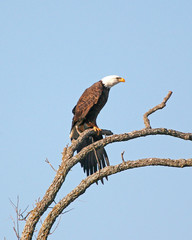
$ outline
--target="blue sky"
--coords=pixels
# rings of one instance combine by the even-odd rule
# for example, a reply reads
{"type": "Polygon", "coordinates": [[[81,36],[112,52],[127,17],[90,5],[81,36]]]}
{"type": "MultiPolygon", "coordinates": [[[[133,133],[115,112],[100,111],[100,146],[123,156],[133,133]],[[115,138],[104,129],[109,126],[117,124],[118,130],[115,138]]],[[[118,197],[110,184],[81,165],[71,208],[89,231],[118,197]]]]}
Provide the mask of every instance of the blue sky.
{"type": "MultiPolygon", "coordinates": [[[[192,89],[192,1],[150,1],[99,1],[18,1],[9,0],[0,2],[0,78],[1,82],[0,95],[0,148],[1,170],[0,183],[2,194],[0,201],[1,210],[0,219],[1,224],[0,239],[14,239],[11,217],[15,215],[9,199],[16,203],[18,194],[22,210],[29,205],[29,211],[34,205],[36,200],[42,197],[54,177],[54,172],[45,161],[46,157],[56,169],[60,163],[62,149],[70,142],[69,137],[72,115],[71,111],[84,89],[108,74],[116,74],[126,78],[126,83],[117,85],[111,90],[109,100],[98,119],[98,127],[109,129],[116,133],[122,133],[144,128],[142,117],[148,109],[161,102],[170,89],[174,93],[164,109],[157,112],[150,117],[152,127],[164,127],[192,133],[191,93],[192,89]]],[[[192,239],[192,194],[190,189],[192,178],[191,169],[175,169],[163,167],[147,167],[128,171],[110,177],[103,187],[94,185],[68,209],[74,209],[63,215],[58,228],[48,239],[126,239],[136,240],[163,239],[192,239]]],[[[169,137],[153,136],[122,143],[117,143],[106,147],[112,165],[121,162],[121,152],[125,150],[125,160],[133,160],[146,157],[191,158],[191,143],[169,137]]],[[[78,163],[70,173],[56,198],[57,202],[85,177],[78,163]]]]}

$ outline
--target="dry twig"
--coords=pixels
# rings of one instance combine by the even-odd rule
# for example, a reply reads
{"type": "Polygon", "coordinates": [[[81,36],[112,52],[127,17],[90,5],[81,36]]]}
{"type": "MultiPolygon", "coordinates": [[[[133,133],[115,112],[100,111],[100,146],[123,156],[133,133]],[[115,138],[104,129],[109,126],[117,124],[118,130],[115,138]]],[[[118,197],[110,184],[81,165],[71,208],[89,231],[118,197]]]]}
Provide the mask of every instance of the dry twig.
{"type": "Polygon", "coordinates": [[[124,150],[121,154],[122,162],[125,162],[124,158],[124,154],[125,152],[124,150]]]}
{"type": "Polygon", "coordinates": [[[125,170],[130,169],[148,166],[165,166],[182,168],[185,167],[192,167],[192,159],[179,159],[177,160],[169,159],[151,158],[147,158],[145,159],[141,159],[134,161],[127,161],[124,163],[119,164],[114,166],[108,166],[93,174],[82,180],[80,184],[75,188],[56,205],[53,208],[45,220],[40,230],[38,235],[37,240],[43,240],[47,239],[48,233],[49,235],[50,230],[56,219],[65,208],[72,202],[85,192],[87,188],[91,186],[94,183],[99,180],[100,177],[104,177],[112,175],[125,170]]]}
{"type": "Polygon", "coordinates": [[[145,113],[143,117],[144,123],[146,128],[151,128],[150,122],[148,118],[148,116],[155,112],[156,111],[165,107],[166,105],[166,103],[171,96],[172,95],[172,91],[169,91],[169,92],[165,98],[163,99],[162,103],[157,105],[145,113]]]}
{"type": "Polygon", "coordinates": [[[17,196],[17,201],[16,206],[11,200],[10,198],[10,201],[12,205],[15,210],[16,214],[16,223],[13,217],[11,215],[11,217],[13,224],[13,229],[15,233],[18,240],[20,239],[19,224],[20,213],[19,206],[19,196],[17,196]]]}
{"type": "Polygon", "coordinates": [[[46,158],[45,162],[49,164],[54,171],[57,172],[57,171],[52,165],[47,158],[46,158]]]}

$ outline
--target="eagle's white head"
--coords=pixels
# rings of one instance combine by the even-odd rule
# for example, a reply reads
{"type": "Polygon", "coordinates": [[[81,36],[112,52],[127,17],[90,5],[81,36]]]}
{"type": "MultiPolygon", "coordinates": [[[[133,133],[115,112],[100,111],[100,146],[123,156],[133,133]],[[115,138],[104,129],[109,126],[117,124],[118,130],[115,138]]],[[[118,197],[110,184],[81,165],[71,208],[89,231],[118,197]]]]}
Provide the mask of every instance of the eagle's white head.
{"type": "Polygon", "coordinates": [[[102,82],[105,87],[110,88],[120,82],[125,82],[125,79],[119,76],[115,75],[109,75],[111,76],[107,76],[101,79],[102,82]]]}

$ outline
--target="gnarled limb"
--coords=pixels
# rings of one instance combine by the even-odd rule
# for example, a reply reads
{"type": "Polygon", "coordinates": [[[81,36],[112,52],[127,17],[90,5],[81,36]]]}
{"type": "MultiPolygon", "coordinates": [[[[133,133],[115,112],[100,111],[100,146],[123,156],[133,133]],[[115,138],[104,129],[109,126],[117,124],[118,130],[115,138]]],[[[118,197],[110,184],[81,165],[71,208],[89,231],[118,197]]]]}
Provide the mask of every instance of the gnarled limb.
{"type": "MultiPolygon", "coordinates": [[[[192,133],[185,133],[170,129],[162,128],[157,128],[155,129],[144,129],[127,133],[121,134],[117,134],[107,137],[88,146],[82,149],[79,153],[72,157],[71,150],[70,148],[67,152],[60,166],[52,183],[41,201],[37,203],[36,207],[32,210],[26,222],[26,223],[21,240],[27,239],[31,239],[33,233],[36,225],[39,219],[53,201],[55,199],[56,195],[63,183],[67,174],[71,168],[87,155],[91,151],[100,147],[103,146],[103,147],[111,143],[115,142],[126,141],[137,138],[152,135],[166,135],[171,136],[185,140],[189,140],[192,141],[192,133]]],[[[88,135],[96,133],[92,130],[88,130],[81,139],[83,139],[88,135]]]]}
{"type": "MultiPolygon", "coordinates": [[[[28,240],[32,239],[36,224],[47,209],[54,200],[66,177],[71,168],[87,155],[91,151],[98,148],[103,147],[109,144],[116,142],[126,141],[141,137],[152,135],[165,135],[187,140],[192,141],[192,133],[186,133],[177,131],[172,129],[160,128],[152,129],[148,120],[148,116],[159,109],[163,108],[173,92],[169,92],[167,96],[164,99],[162,103],[149,110],[144,116],[145,129],[134,131],[128,133],[111,135],[113,133],[108,130],[102,130],[101,135],[109,135],[109,136],[86,147],[82,149],[79,153],[74,156],[74,153],[81,142],[87,137],[95,134],[95,130],[87,130],[82,133],[77,140],[73,140],[71,146],[64,148],[61,165],[57,171],[54,179],[44,196],[42,200],[37,203],[35,208],[30,213],[27,219],[21,238],[21,240],[28,240]]],[[[133,161],[127,161],[115,166],[109,166],[93,174],[85,179],[70,193],[66,196],[57,204],[52,209],[45,220],[38,234],[38,239],[47,239],[52,226],[58,216],[66,207],[78,197],[85,192],[87,188],[101,178],[132,168],[147,166],[157,165],[175,167],[179,167],[192,166],[192,159],[180,159],[176,160],[153,158],[144,159],[133,161]]],[[[121,160],[124,160],[123,155],[121,160]]]]}
{"type": "MultiPolygon", "coordinates": [[[[62,154],[62,162],[57,171],[54,179],[50,186],[46,192],[42,200],[37,203],[35,208],[31,211],[26,221],[21,238],[21,240],[28,240],[32,239],[32,238],[36,225],[41,217],[50,205],[51,205],[55,198],[57,193],[61,187],[64,181],[66,176],[69,171],[78,161],[71,161],[71,157],[72,158],[75,151],[79,144],[88,136],[95,134],[95,130],[88,130],[81,134],[81,136],[76,140],[74,140],[70,147],[65,147],[62,154]]],[[[102,130],[102,134],[104,135],[108,135],[112,134],[112,132],[108,130],[102,130]]]]}
{"type": "Polygon", "coordinates": [[[161,166],[176,167],[180,168],[187,167],[192,167],[192,159],[182,159],[174,160],[170,159],[152,158],[144,158],[146,159],[142,159],[134,161],[127,161],[117,165],[113,166],[108,166],[98,172],[95,173],[81,181],[81,183],[75,188],[66,196],[58,203],[55,205],[46,218],[40,230],[38,235],[37,240],[43,240],[47,239],[49,232],[56,219],[68,205],[76,199],[85,192],[87,188],[89,188],[92,184],[96,182],[100,179],[107,176],[112,175],[125,170],[147,166],[161,166]]]}

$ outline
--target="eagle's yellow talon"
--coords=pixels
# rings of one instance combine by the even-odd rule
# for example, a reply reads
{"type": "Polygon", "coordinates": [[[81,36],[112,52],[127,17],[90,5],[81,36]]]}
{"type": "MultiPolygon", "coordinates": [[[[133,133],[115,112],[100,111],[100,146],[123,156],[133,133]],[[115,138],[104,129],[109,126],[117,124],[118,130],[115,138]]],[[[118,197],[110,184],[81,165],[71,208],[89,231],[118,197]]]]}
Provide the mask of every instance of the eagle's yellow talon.
{"type": "Polygon", "coordinates": [[[94,125],[93,130],[98,133],[96,134],[99,135],[101,130],[101,129],[95,126],[94,125]]]}

